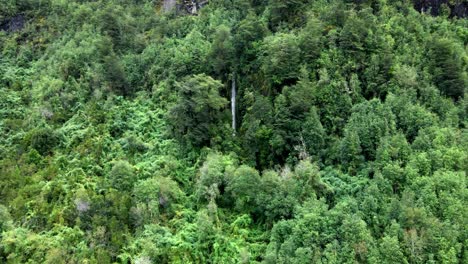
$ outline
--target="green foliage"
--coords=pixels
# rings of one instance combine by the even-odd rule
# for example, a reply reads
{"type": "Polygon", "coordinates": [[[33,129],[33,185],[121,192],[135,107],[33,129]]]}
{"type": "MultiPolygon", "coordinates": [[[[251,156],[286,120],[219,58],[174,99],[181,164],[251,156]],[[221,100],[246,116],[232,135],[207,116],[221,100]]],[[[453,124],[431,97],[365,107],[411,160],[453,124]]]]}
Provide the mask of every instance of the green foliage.
{"type": "Polygon", "coordinates": [[[200,169],[200,175],[197,182],[197,186],[196,193],[199,199],[203,199],[208,201],[211,199],[216,199],[220,194],[220,188],[225,188],[227,183],[226,174],[231,173],[234,169],[235,161],[230,158],[231,157],[221,155],[216,153],[210,153],[207,157],[205,161],[200,169]]]}
{"type": "Polygon", "coordinates": [[[275,85],[279,85],[285,82],[290,82],[298,77],[300,56],[300,49],[297,36],[293,34],[280,33],[265,38],[264,43],[264,48],[262,59],[262,70],[265,76],[265,78],[275,85]]]}
{"type": "Polygon", "coordinates": [[[431,48],[433,63],[432,69],[434,81],[437,86],[444,95],[457,99],[464,96],[466,92],[466,88],[468,85],[468,77],[466,73],[466,62],[463,62],[463,56],[466,57],[463,51],[455,51],[460,48],[454,43],[447,39],[436,39],[431,44],[431,48]]]}
{"type": "Polygon", "coordinates": [[[126,79],[124,70],[118,59],[116,55],[105,56],[104,61],[103,68],[105,76],[105,79],[108,83],[110,87],[110,90],[114,91],[118,94],[127,95],[131,94],[131,92],[126,79]]]}
{"type": "Polygon", "coordinates": [[[355,105],[352,110],[353,112],[348,123],[347,123],[346,128],[351,133],[356,133],[357,139],[352,140],[357,142],[352,144],[358,144],[361,149],[364,156],[367,160],[371,160],[375,159],[376,149],[380,138],[393,134],[395,130],[395,118],[390,109],[376,99],[374,100],[355,105]]]}
{"type": "Polygon", "coordinates": [[[114,163],[108,177],[112,187],[120,191],[129,191],[133,188],[133,184],[137,181],[133,166],[126,161],[120,160],[114,163]]]}
{"type": "Polygon", "coordinates": [[[2,20],[5,18],[7,18],[17,13],[17,7],[15,1],[9,0],[3,0],[1,1],[0,2],[1,7],[2,5],[2,9],[0,15],[0,20],[2,20]]]}
{"type": "Polygon", "coordinates": [[[302,125],[302,136],[308,152],[312,155],[321,156],[323,149],[325,145],[326,136],[325,131],[320,121],[316,108],[311,108],[311,109],[305,118],[305,122],[302,125]]]}
{"type": "Polygon", "coordinates": [[[126,1],[0,0],[0,263],[467,263],[468,220],[467,201],[468,141],[467,55],[468,19],[447,16],[453,1],[437,11],[442,15],[434,18],[426,11],[414,10],[412,1],[360,0],[305,0],[233,1],[211,0],[190,16],[181,10],[165,12],[161,1],[142,0],[126,1]],[[235,78],[237,130],[233,133],[228,103],[235,78]]]}
{"type": "Polygon", "coordinates": [[[253,207],[257,192],[256,189],[260,183],[260,177],[258,172],[254,169],[244,165],[238,167],[231,177],[227,179],[227,186],[226,191],[231,193],[232,196],[235,201],[235,206],[240,209],[249,211],[253,207]]]}
{"type": "Polygon", "coordinates": [[[174,136],[187,144],[192,144],[195,146],[209,146],[211,137],[212,139],[215,135],[214,133],[220,121],[221,111],[227,103],[227,100],[219,95],[219,91],[222,87],[222,83],[205,75],[196,75],[186,79],[181,83],[177,83],[178,95],[178,100],[175,106],[170,109],[169,114],[170,125],[174,136]]]}
{"type": "Polygon", "coordinates": [[[306,0],[269,0],[268,4],[270,16],[270,23],[273,28],[279,28],[285,25],[296,26],[300,25],[304,23],[305,17],[305,8],[308,1],[306,0]]]}
{"type": "Polygon", "coordinates": [[[59,137],[54,130],[49,127],[42,128],[38,128],[33,130],[29,133],[25,135],[24,141],[24,145],[28,146],[38,151],[42,155],[51,154],[53,149],[59,142],[59,137]]]}
{"type": "Polygon", "coordinates": [[[141,180],[134,184],[133,197],[135,204],[133,208],[134,216],[133,214],[134,221],[133,225],[138,226],[142,226],[148,223],[157,223],[162,214],[167,213],[174,213],[174,204],[177,204],[182,198],[182,193],[176,182],[168,178],[162,177],[156,177],[143,180],[141,180]]]}
{"type": "Polygon", "coordinates": [[[12,220],[7,208],[5,206],[1,205],[0,206],[0,213],[1,219],[0,226],[0,230],[2,233],[8,231],[13,228],[13,225],[12,220]]]}
{"type": "Polygon", "coordinates": [[[397,237],[391,237],[385,236],[380,244],[380,262],[383,263],[408,263],[402,251],[399,246],[399,242],[397,237]]]}
{"type": "Polygon", "coordinates": [[[231,67],[233,67],[232,62],[234,54],[234,46],[233,46],[231,33],[229,28],[224,26],[220,26],[215,34],[210,54],[211,60],[213,67],[214,72],[218,75],[224,75],[229,71],[231,67]]]}

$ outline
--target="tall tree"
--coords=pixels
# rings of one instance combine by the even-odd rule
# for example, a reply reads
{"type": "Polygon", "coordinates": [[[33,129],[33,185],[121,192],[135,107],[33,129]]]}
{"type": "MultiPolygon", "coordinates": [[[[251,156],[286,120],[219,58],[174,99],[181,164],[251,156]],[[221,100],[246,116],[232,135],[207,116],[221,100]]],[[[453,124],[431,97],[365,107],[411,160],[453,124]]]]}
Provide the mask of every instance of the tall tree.
{"type": "Polygon", "coordinates": [[[456,46],[453,42],[447,39],[435,39],[431,44],[432,71],[434,76],[434,82],[443,94],[457,100],[462,97],[463,97],[466,91],[466,87],[468,87],[468,78],[466,69],[466,65],[463,64],[461,49],[456,46]]]}
{"type": "Polygon", "coordinates": [[[219,129],[215,127],[220,124],[221,118],[221,111],[226,105],[228,101],[219,95],[219,90],[223,87],[222,83],[204,74],[200,74],[189,77],[177,84],[178,94],[178,99],[176,103],[169,111],[169,120],[173,135],[186,144],[192,144],[197,147],[210,146],[210,140],[219,129]]]}

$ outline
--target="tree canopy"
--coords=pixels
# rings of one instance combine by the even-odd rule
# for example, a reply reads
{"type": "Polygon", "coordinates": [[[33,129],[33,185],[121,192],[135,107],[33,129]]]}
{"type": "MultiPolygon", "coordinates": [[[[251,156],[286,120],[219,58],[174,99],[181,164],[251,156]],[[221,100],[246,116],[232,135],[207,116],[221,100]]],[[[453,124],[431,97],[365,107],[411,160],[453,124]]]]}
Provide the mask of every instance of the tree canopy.
{"type": "Polygon", "coordinates": [[[144,0],[0,0],[0,263],[345,263],[468,263],[468,118],[468,21],[466,17],[466,1],[355,0],[177,1],[174,9],[164,8],[175,2],[144,0]],[[184,5],[196,5],[197,11],[189,14],[184,5]]]}

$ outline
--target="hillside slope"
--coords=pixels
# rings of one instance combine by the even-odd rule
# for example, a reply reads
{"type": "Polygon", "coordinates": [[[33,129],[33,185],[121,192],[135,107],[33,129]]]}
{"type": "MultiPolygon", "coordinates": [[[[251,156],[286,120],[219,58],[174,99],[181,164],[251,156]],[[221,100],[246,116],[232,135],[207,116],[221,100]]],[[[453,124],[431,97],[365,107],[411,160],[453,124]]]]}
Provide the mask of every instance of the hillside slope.
{"type": "Polygon", "coordinates": [[[468,197],[467,68],[468,20],[444,12],[435,17],[415,9],[412,0],[305,0],[231,1],[211,0],[193,16],[164,7],[163,1],[141,0],[40,0],[0,0],[0,263],[366,263],[468,263],[468,197]]]}

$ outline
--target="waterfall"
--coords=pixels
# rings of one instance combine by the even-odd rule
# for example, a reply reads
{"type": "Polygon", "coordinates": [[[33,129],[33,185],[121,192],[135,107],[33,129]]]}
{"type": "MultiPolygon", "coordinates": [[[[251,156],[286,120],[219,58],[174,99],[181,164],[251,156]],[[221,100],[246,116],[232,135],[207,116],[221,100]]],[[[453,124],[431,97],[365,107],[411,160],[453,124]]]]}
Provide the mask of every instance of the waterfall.
{"type": "Polygon", "coordinates": [[[231,95],[231,104],[232,122],[233,136],[235,136],[236,132],[236,87],[235,76],[235,72],[233,72],[232,74],[232,78],[231,95]]]}

